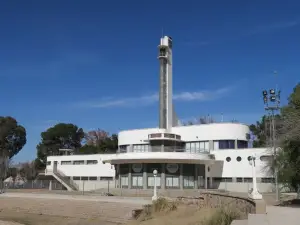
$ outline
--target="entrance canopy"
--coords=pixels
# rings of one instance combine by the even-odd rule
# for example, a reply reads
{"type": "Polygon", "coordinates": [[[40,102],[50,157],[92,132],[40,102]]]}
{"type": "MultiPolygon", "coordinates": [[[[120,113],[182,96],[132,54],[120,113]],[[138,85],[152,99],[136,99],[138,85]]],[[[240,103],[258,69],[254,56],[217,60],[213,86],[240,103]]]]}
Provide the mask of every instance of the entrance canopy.
{"type": "Polygon", "coordinates": [[[177,152],[147,152],[139,153],[135,152],[131,152],[129,153],[123,153],[112,155],[104,160],[102,161],[105,162],[110,163],[115,165],[116,164],[140,163],[174,163],[197,164],[213,164],[217,162],[222,162],[224,161],[216,160],[214,159],[214,155],[208,154],[202,153],[204,154],[197,154],[177,152]]]}

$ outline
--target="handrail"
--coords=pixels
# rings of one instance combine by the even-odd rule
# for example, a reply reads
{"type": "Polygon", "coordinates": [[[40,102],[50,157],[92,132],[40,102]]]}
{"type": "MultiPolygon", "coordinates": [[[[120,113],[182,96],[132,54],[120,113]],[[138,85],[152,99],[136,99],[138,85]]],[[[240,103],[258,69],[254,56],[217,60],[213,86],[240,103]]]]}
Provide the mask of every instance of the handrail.
{"type": "MultiPolygon", "coordinates": [[[[194,154],[209,154],[210,152],[210,148],[209,150],[201,148],[199,148],[191,149],[193,150],[184,148],[165,147],[163,148],[164,152],[178,152],[194,154]]],[[[129,151],[118,149],[117,154],[119,154],[131,152],[162,152],[162,147],[158,146],[160,147],[149,146],[149,148],[144,148],[132,150],[134,149],[132,149],[129,151]]]]}
{"type": "Polygon", "coordinates": [[[74,189],[78,190],[79,188],[77,184],[70,179],[68,178],[67,177],[62,171],[58,170],[54,171],[56,172],[53,171],[54,175],[55,174],[67,183],[72,186],[73,186],[74,189]]]}

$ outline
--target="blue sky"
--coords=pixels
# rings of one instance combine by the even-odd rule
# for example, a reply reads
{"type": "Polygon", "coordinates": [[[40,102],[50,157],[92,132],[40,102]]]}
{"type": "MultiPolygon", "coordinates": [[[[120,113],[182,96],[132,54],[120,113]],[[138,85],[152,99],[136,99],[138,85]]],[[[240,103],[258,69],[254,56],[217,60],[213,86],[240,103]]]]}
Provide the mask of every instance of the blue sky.
{"type": "Polygon", "coordinates": [[[299,80],[300,3],[296,1],[230,1],[180,1],[168,0],[164,1],[116,0],[104,1],[80,0],[25,1],[0,1],[0,93],[2,97],[0,114],[14,116],[28,131],[28,143],[14,161],[34,159],[36,152],[36,145],[39,141],[41,132],[58,122],[68,122],[76,124],[86,130],[100,128],[111,132],[126,129],[156,126],[158,117],[157,91],[158,87],[158,73],[157,48],[162,32],[173,37],[174,70],[173,74],[174,100],[178,116],[184,120],[211,113],[219,121],[224,113],[224,120],[236,119],[246,123],[254,122],[264,113],[261,95],[261,90],[278,84],[282,91],[284,101],[299,80]],[[273,74],[274,70],[279,71],[276,78],[273,74]]]}

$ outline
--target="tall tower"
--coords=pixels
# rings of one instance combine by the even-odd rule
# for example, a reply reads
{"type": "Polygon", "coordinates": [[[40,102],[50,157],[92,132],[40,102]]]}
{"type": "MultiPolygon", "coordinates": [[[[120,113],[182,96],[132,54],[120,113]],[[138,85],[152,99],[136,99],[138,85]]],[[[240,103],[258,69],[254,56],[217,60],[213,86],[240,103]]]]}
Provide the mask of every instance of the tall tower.
{"type": "Polygon", "coordinates": [[[173,115],[172,92],[172,37],[165,36],[160,39],[160,45],[158,46],[159,50],[159,54],[158,58],[160,63],[160,80],[159,101],[159,128],[169,130],[172,128],[173,122],[173,115]]]}

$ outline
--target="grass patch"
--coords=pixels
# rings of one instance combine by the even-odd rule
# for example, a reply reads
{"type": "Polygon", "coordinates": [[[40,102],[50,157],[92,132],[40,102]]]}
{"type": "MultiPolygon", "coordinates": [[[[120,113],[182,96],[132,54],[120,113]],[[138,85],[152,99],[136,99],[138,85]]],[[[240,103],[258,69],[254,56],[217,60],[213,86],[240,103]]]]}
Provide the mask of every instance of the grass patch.
{"type": "Polygon", "coordinates": [[[212,216],[205,220],[204,220],[202,224],[205,225],[229,225],[231,224],[233,220],[241,219],[241,214],[235,209],[231,208],[227,208],[223,207],[224,208],[217,209],[212,215],[212,216]]]}
{"type": "Polygon", "coordinates": [[[138,220],[139,221],[145,221],[153,218],[155,214],[156,215],[161,215],[177,210],[177,202],[163,198],[159,198],[155,201],[153,201],[152,205],[148,205],[144,206],[144,208],[141,214],[139,215],[138,220]]]}

